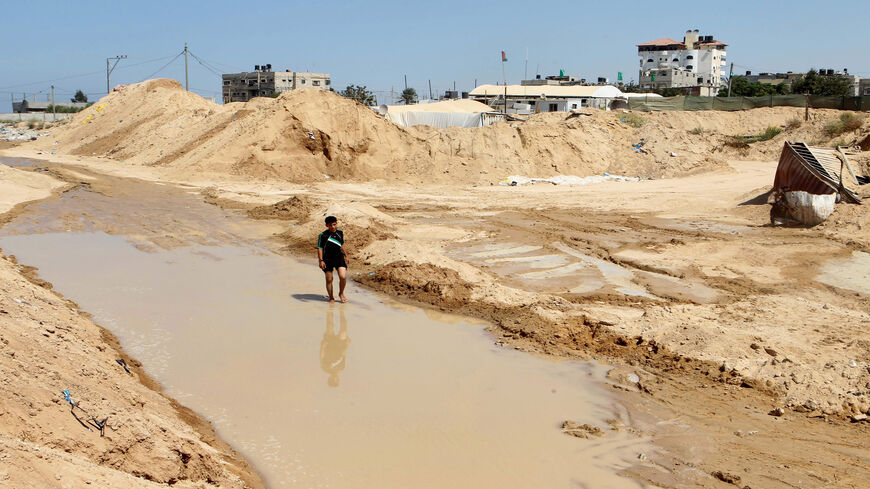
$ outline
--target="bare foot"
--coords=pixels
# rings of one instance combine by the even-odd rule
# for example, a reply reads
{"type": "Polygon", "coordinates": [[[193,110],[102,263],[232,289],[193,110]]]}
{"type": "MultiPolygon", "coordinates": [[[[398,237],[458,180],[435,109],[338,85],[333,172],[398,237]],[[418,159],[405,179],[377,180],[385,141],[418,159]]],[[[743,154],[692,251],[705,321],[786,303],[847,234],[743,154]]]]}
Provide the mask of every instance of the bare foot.
{"type": "Polygon", "coordinates": [[[340,294],[340,296],[339,296],[342,303],[344,303],[348,302],[348,300],[344,294],[340,294]]]}
{"type": "Polygon", "coordinates": [[[329,297],[328,298],[329,303],[334,303],[335,301],[334,297],[331,296],[329,297]]]}

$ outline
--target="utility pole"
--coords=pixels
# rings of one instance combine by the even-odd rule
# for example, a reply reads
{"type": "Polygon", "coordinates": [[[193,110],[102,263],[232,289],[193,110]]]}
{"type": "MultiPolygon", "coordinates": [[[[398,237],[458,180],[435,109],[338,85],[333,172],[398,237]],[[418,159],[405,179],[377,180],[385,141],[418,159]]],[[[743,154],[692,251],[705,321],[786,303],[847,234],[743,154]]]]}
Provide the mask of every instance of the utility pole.
{"type": "Polygon", "coordinates": [[[429,90],[430,100],[433,100],[433,96],[432,89],[431,80],[432,79],[428,80],[429,90]]]}
{"type": "Polygon", "coordinates": [[[404,75],[404,88],[406,91],[408,87],[407,82],[407,75],[404,75]]]}
{"type": "Polygon", "coordinates": [[[188,45],[186,42],[184,46],[185,66],[185,90],[189,92],[188,77],[188,45]]]}
{"type": "Polygon", "coordinates": [[[528,59],[529,51],[527,46],[526,52],[526,56],[524,68],[524,79],[528,79],[527,73],[528,63],[528,59]]]}
{"type": "Polygon", "coordinates": [[[113,57],[106,59],[107,66],[106,64],[107,88],[107,94],[111,92],[110,79],[110,75],[117,65],[121,59],[126,59],[128,55],[120,55],[113,57]],[[115,60],[114,64],[110,64],[110,60],[114,60],[115,60]]]}
{"type": "Polygon", "coordinates": [[[55,86],[51,84],[51,103],[53,115],[52,121],[56,121],[56,109],[54,93],[55,86]]]}
{"type": "Polygon", "coordinates": [[[731,92],[733,75],[733,71],[734,63],[732,62],[730,66],[730,70],[728,86],[728,97],[731,97],[731,92]]]}

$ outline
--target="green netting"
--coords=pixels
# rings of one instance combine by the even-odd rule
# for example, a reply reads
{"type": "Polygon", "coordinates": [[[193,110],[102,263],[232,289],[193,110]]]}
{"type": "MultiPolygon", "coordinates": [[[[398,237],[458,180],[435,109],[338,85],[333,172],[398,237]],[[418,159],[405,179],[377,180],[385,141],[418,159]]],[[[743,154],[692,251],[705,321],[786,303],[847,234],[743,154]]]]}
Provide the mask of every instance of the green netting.
{"type": "Polygon", "coordinates": [[[630,110],[645,111],[661,111],[684,110],[690,111],[707,110],[734,111],[765,107],[805,107],[808,101],[811,108],[824,108],[844,110],[870,110],[870,96],[859,97],[839,96],[808,96],[797,94],[790,95],[772,95],[756,97],[711,97],[689,96],[663,97],[637,97],[627,100],[630,110]]]}
{"type": "Polygon", "coordinates": [[[632,110],[645,111],[659,111],[684,110],[684,97],[680,96],[675,97],[637,97],[629,99],[629,108],[632,110]]]}

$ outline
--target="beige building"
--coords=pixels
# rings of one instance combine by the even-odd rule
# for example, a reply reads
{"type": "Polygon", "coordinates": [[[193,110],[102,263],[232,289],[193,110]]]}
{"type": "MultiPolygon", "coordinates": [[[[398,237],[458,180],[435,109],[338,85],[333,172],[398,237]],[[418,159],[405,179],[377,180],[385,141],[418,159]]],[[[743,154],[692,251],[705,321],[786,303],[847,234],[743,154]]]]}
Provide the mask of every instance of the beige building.
{"type": "Polygon", "coordinates": [[[222,75],[222,91],[224,103],[235,102],[244,102],[259,96],[269,96],[289,90],[300,88],[310,88],[324,90],[329,90],[331,86],[330,75],[322,73],[298,72],[287,70],[283,72],[277,72],[271,71],[271,64],[264,67],[256,66],[254,72],[247,72],[222,75]]]}

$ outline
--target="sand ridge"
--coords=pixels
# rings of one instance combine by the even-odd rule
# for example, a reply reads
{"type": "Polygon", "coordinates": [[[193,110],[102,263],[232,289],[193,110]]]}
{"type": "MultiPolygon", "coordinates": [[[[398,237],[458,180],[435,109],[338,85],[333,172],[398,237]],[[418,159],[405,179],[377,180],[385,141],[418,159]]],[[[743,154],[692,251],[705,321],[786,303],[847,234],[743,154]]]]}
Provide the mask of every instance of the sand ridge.
{"type": "Polygon", "coordinates": [[[786,138],[798,138],[819,133],[819,128],[837,115],[838,111],[814,110],[811,122],[800,123],[800,110],[793,108],[765,108],[741,112],[678,112],[641,114],[641,127],[631,127],[622,112],[591,111],[578,116],[555,113],[532,115],[525,121],[506,122],[475,129],[396,126],[367,107],[330,92],[303,89],[282,94],[276,98],[257,98],[245,103],[217,105],[183,89],[174,80],[158,79],[132,85],[109,95],[27,147],[62,154],[103,157],[128,166],[158,166],[171,178],[188,180],[195,175],[234,175],[249,179],[305,183],[332,180],[380,180],[421,184],[492,184],[512,174],[546,178],[555,175],[587,176],[608,173],[644,178],[658,178],[714,169],[727,169],[726,160],[736,152],[723,144],[732,135],[759,133],[769,126],[783,127],[797,119],[799,126],[741,153],[744,157],[774,156],[786,138]],[[643,138],[647,153],[631,150],[643,138]]]}

